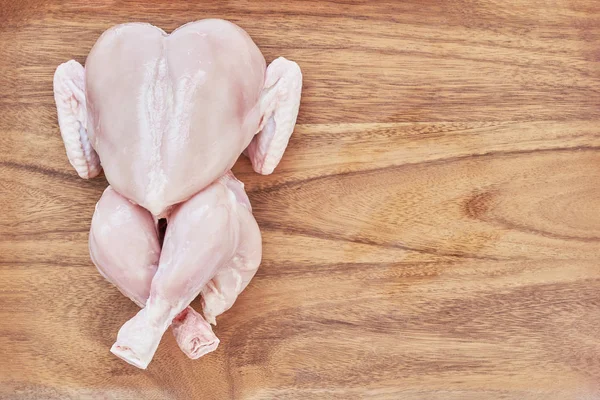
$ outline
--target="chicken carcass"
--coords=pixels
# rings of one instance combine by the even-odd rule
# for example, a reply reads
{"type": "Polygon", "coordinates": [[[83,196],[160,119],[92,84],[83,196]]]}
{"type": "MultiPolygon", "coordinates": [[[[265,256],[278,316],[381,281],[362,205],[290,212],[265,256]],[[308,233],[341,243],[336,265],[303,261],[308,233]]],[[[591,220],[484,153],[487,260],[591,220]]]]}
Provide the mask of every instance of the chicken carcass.
{"type": "Polygon", "coordinates": [[[103,169],[110,186],[98,204],[90,233],[90,249],[94,262],[103,275],[143,309],[121,328],[112,352],[142,369],[148,365],[164,332],[172,324],[180,347],[191,357],[212,350],[218,342],[205,320],[187,305],[201,293],[205,319],[215,324],[215,317],[230,308],[253,276],[260,262],[261,248],[260,234],[243,186],[229,171],[242,152],[249,157],[256,172],[269,175],[279,163],[294,128],[301,96],[302,76],[298,64],[280,57],[267,66],[261,52],[246,32],[232,23],[215,18],[188,23],[169,34],[149,24],[132,23],[115,26],[102,34],[87,57],[85,67],[73,60],[58,66],[54,78],[54,90],[60,128],[69,160],[82,179],[94,177],[103,169]],[[156,220],[166,218],[168,222],[164,243],[161,249],[156,234],[156,220]]]}

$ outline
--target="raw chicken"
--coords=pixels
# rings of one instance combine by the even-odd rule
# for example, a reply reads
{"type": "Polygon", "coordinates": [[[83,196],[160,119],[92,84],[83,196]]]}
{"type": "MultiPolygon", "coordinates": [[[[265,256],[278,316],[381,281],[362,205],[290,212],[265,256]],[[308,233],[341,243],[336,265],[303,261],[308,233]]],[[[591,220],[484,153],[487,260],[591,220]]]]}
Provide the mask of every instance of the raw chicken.
{"type": "MultiPolygon", "coordinates": [[[[155,221],[147,210],[133,204],[115,191],[109,186],[104,192],[96,207],[92,220],[89,238],[89,247],[92,260],[103,277],[113,284],[140,307],[144,307],[149,296],[151,283],[157,269],[161,250],[155,221]]],[[[208,323],[194,310],[189,307],[175,319],[173,332],[181,349],[188,357],[195,359],[216,349],[219,342],[208,323]]]]}
{"type": "Polygon", "coordinates": [[[101,163],[108,181],[117,192],[158,216],[163,216],[168,207],[186,200],[227,172],[246,148],[256,172],[269,175],[280,161],[294,127],[300,100],[302,76],[297,64],[279,57],[265,70],[265,61],[260,51],[245,31],[230,22],[209,19],[184,25],[169,35],[150,24],[133,23],[116,26],[102,34],[88,56],[85,69],[75,61],[70,61],[58,67],[55,76],[55,95],[60,126],[70,160],[82,178],[98,175],[101,163]]]}
{"type": "Polygon", "coordinates": [[[229,309],[254,275],[260,263],[262,248],[260,233],[242,184],[229,171],[242,151],[249,157],[256,172],[269,175],[279,163],[295,126],[301,95],[302,75],[297,64],[283,58],[276,59],[267,68],[263,56],[247,33],[234,24],[222,20],[208,19],[184,25],[169,35],[150,24],[134,23],[119,25],[106,31],[93,46],[84,66],[72,60],[59,66],[54,77],[54,90],[60,128],[69,160],[80,176],[86,179],[96,176],[102,168],[110,185],[97,206],[90,233],[90,251],[94,262],[102,274],[143,309],[122,327],[111,351],[139,368],[147,368],[165,331],[171,325],[181,349],[193,359],[215,349],[218,341],[204,318],[187,306],[201,292],[204,317],[214,325],[217,316],[229,309]],[[166,218],[168,222],[163,247],[159,244],[156,225],[159,218],[166,218]]]}
{"type": "Polygon", "coordinates": [[[168,224],[158,268],[151,284],[150,293],[146,306],[133,318],[124,324],[111,351],[125,360],[141,368],[145,368],[151,360],[163,334],[176,316],[181,313],[210,281],[212,289],[204,299],[204,311],[209,313],[211,319],[227,309],[255,273],[260,263],[262,250],[260,231],[248,206],[249,202],[242,187],[232,190],[229,186],[239,185],[231,175],[227,175],[182,204],[175,207],[168,217],[168,224]],[[228,277],[221,280],[220,276],[228,277]]]}

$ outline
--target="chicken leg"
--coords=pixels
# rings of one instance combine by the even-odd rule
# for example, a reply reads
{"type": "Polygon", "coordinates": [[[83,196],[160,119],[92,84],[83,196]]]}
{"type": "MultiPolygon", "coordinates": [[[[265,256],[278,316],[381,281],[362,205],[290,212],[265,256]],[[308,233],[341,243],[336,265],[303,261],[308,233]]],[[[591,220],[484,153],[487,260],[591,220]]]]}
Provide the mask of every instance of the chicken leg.
{"type": "MultiPolygon", "coordinates": [[[[93,217],[90,231],[89,244],[91,257],[102,276],[117,287],[122,293],[142,308],[145,304],[150,292],[150,286],[157,269],[161,250],[155,223],[150,213],[144,209],[133,204],[119,194],[109,186],[104,192],[96,207],[93,217]]],[[[210,326],[196,311],[188,307],[176,319],[173,325],[173,333],[182,351],[190,358],[195,359],[216,349],[219,343],[210,326]]]]}
{"type": "Polygon", "coordinates": [[[157,272],[152,280],[149,298],[144,308],[123,325],[111,350],[115,355],[140,368],[145,369],[153,357],[162,336],[173,320],[202,290],[221,268],[231,265],[239,250],[244,249],[243,243],[255,243],[256,247],[252,258],[261,256],[260,231],[248,232],[240,226],[246,222],[246,218],[241,216],[250,214],[243,198],[239,199],[240,193],[229,188],[226,181],[220,179],[184,203],[175,206],[168,218],[168,225],[157,272]]]}

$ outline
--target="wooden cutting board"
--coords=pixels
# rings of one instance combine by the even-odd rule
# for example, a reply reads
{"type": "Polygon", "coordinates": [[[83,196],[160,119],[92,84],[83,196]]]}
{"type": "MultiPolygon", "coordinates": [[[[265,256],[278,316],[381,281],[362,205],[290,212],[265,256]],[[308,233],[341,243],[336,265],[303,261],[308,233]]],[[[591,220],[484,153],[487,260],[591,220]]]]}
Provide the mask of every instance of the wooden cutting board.
{"type": "Polygon", "coordinates": [[[0,0],[0,251],[0,398],[11,399],[590,399],[600,397],[600,2],[593,0],[332,1],[232,2],[26,1],[0,0]],[[304,90],[298,124],[282,163],[271,177],[254,174],[245,158],[233,170],[245,182],[264,238],[264,260],[256,277],[214,329],[222,341],[217,351],[197,361],[187,360],[168,332],[148,370],[140,371],[108,353],[119,328],[138,308],[101,277],[91,263],[86,243],[94,205],[107,183],[104,178],[80,180],[69,165],[59,133],[52,91],[52,76],[56,66],[72,57],[82,63],[99,34],[116,23],[146,21],[170,31],[186,22],[209,17],[228,18],[248,31],[269,61],[280,55],[299,62],[304,74],[304,90]]]}

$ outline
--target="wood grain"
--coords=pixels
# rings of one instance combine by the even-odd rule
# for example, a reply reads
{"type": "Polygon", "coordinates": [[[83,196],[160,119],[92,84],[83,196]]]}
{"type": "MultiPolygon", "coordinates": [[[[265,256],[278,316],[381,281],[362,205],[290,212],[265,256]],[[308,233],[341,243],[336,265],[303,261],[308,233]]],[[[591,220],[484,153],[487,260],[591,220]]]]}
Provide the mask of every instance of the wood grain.
{"type": "Polygon", "coordinates": [[[0,399],[350,399],[600,399],[600,41],[600,3],[594,0],[326,1],[239,2],[22,1],[0,0],[0,247],[0,399]],[[88,258],[87,235],[94,206],[106,184],[104,177],[84,182],[69,166],[59,134],[52,92],[52,75],[57,64],[72,58],[82,62],[100,33],[115,23],[146,20],[169,31],[186,22],[211,16],[234,20],[251,34],[269,61],[282,55],[300,63],[306,80],[297,129],[277,173],[267,177],[255,175],[244,158],[233,171],[246,183],[264,239],[264,261],[255,279],[215,329],[222,342],[217,351],[197,361],[187,360],[167,333],[149,370],[139,371],[112,356],[108,351],[121,324],[134,314],[137,308],[99,275],[88,258]]]}

